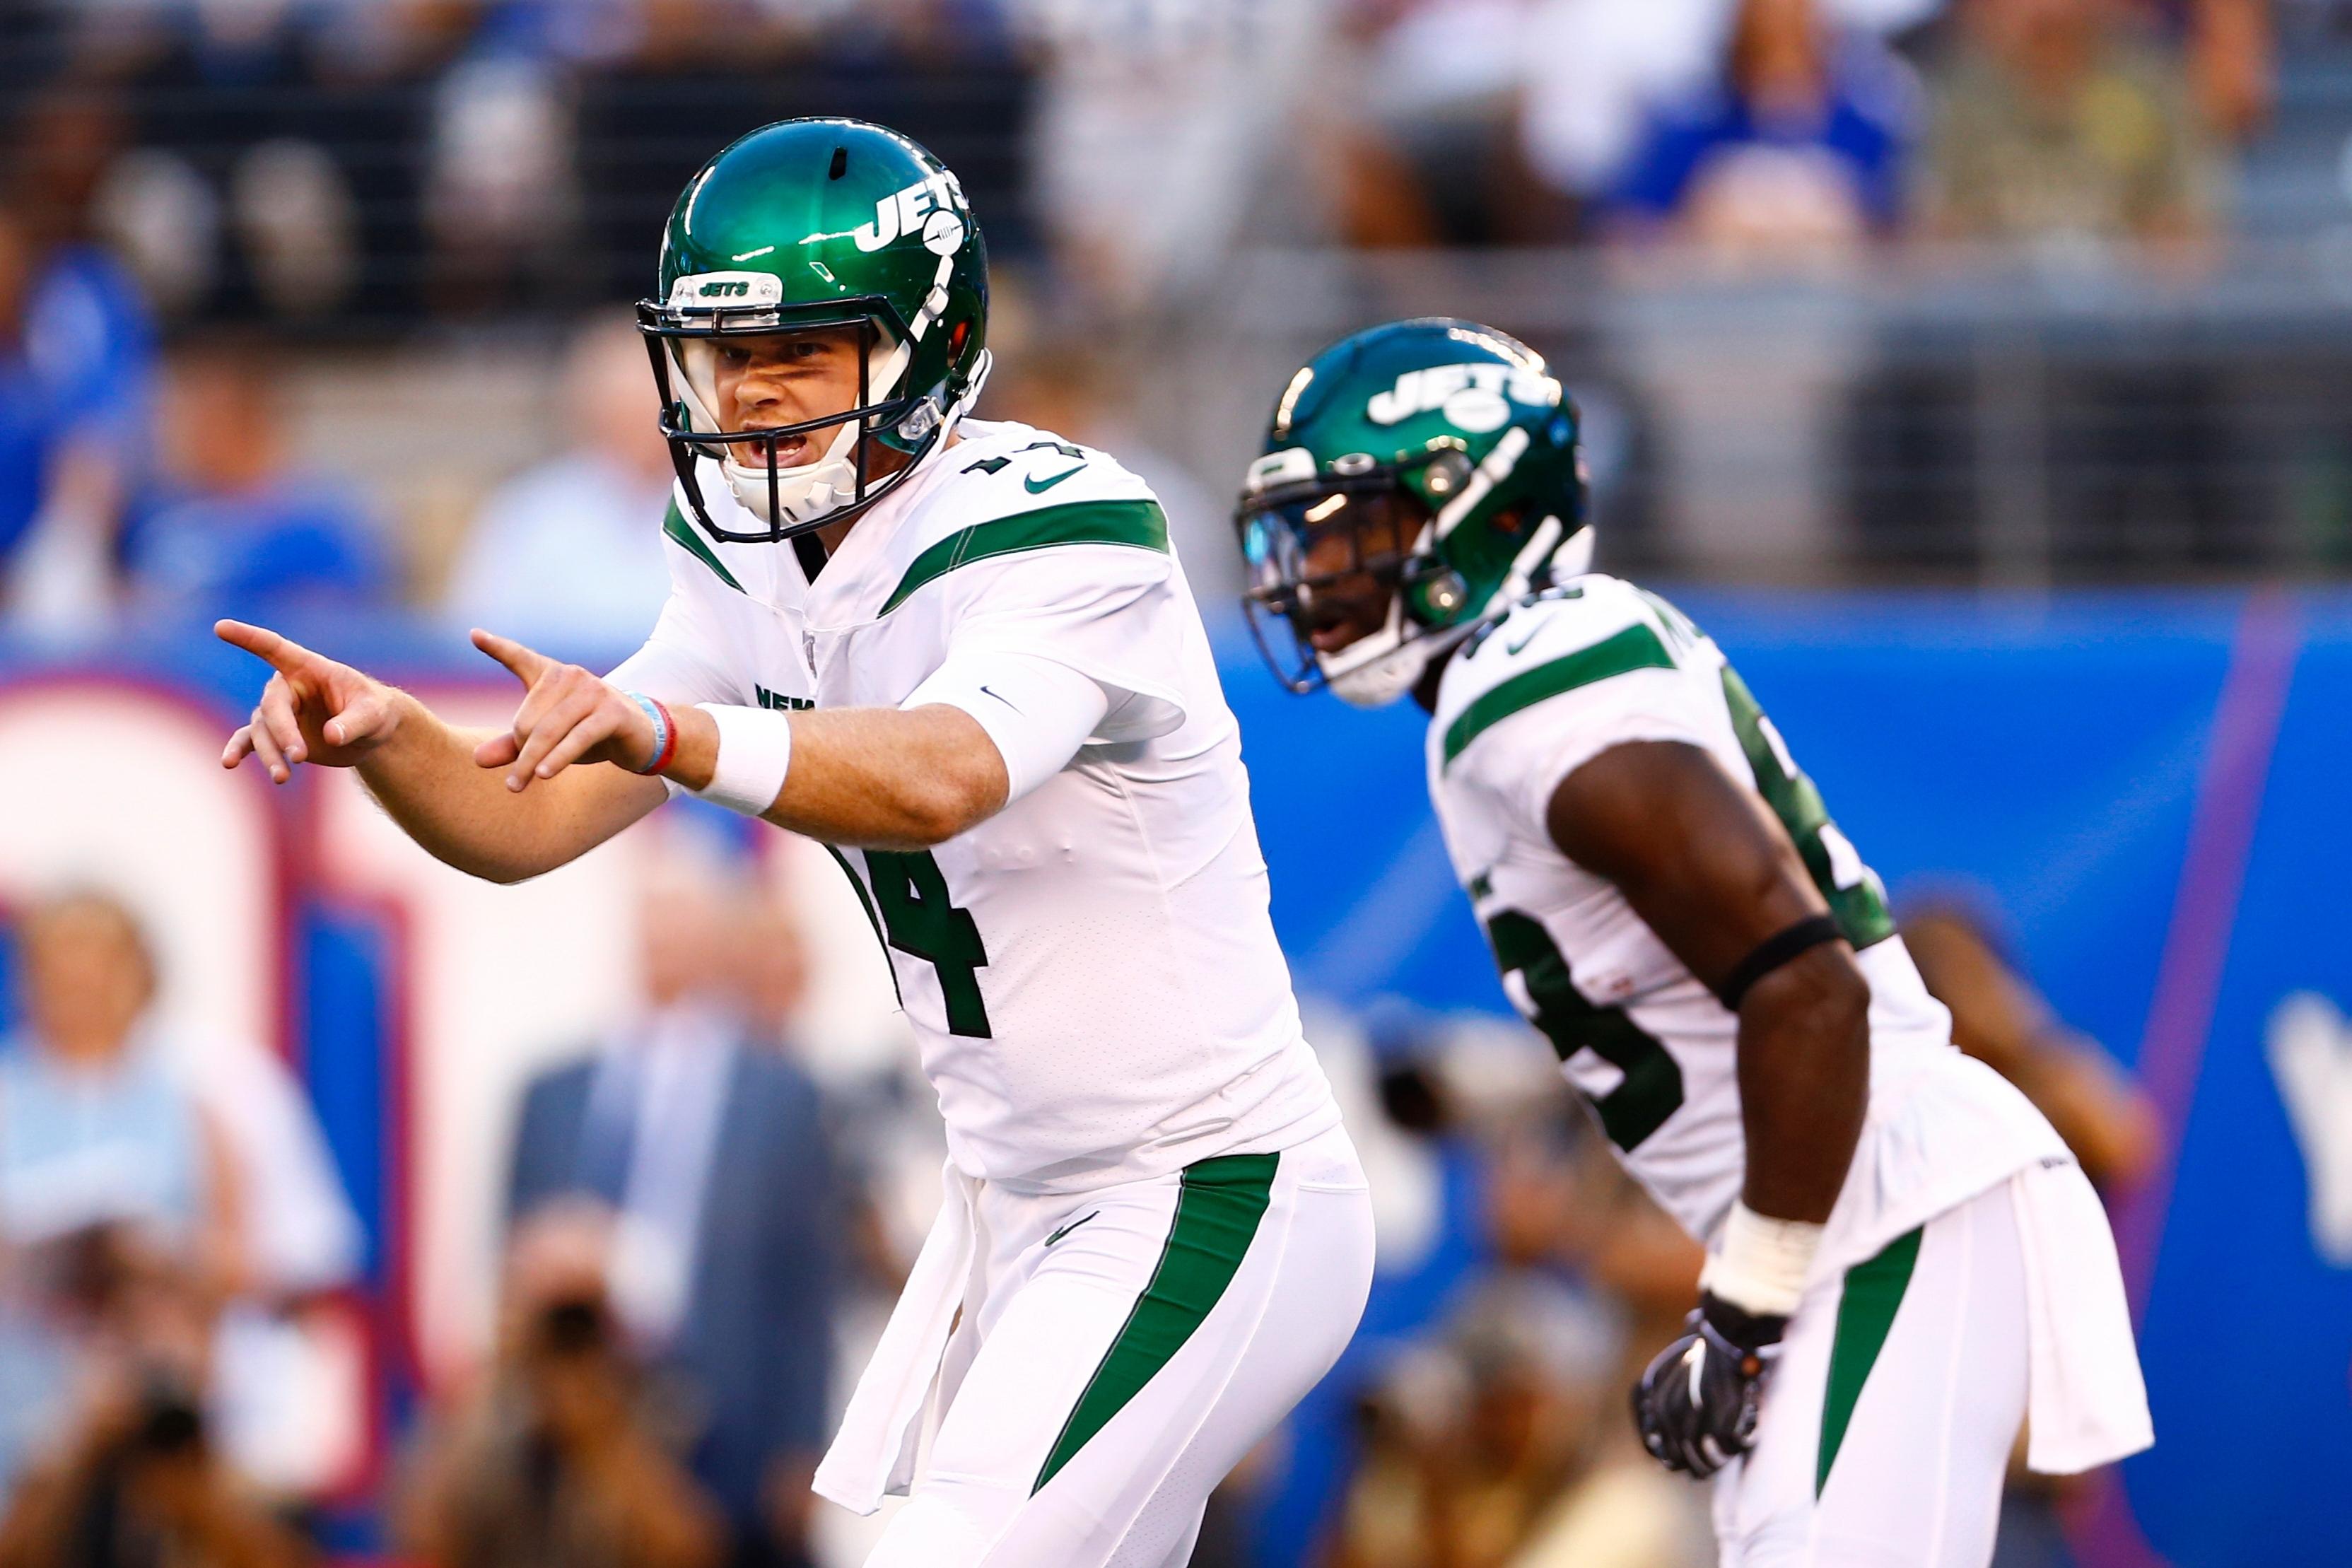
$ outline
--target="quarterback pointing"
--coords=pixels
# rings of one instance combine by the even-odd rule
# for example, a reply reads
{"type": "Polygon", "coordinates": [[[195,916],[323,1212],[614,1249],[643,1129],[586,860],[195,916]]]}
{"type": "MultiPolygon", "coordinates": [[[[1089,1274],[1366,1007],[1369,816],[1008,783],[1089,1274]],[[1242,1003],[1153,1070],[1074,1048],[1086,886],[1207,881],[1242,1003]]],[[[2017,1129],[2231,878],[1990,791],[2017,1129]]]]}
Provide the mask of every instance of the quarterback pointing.
{"type": "Polygon", "coordinates": [[[508,730],[461,733],[409,696],[257,628],[223,622],[220,633],[277,670],[224,760],[252,754],[280,781],[300,762],[353,767],[395,820],[429,852],[468,873],[509,881],[562,865],[685,790],[837,847],[893,970],[948,1128],[947,1199],[815,1481],[819,1492],[864,1513],[912,1489],[868,1561],[876,1568],[1173,1568],[1188,1560],[1208,1492],[1336,1360],[1361,1313],[1372,1260],[1364,1178],[1301,1027],[1275,934],[1235,730],[1160,506],[1110,456],[1024,426],[963,419],[988,370],[983,244],[953,174],[905,138],[857,121],[811,119],[772,125],[726,148],[688,184],[666,229],[656,296],[640,306],[679,481],[666,526],[674,591],[645,648],[604,679],[482,631],[474,640],[526,688],[508,730]]]}
{"type": "Polygon", "coordinates": [[[1672,1469],[1711,1476],[1721,1562],[1739,1565],[1984,1564],[1990,1557],[2003,1472],[2022,1421],[2034,1469],[2073,1472],[2124,1457],[2153,1440],[2113,1242],[2096,1198],[2055,1133],[2018,1092],[1950,1045],[1948,1015],[1926,992],[1873,876],[1722,651],[1669,603],[1621,580],[1591,574],[1574,411],[1539,358],[1504,333],[1461,321],[1397,322],[1341,341],[1298,371],[1282,395],[1237,512],[1262,640],[1284,679],[1371,706],[1412,693],[1431,712],[1426,777],[1452,859],[1516,1005],[1549,1040],[1629,1170],[1708,1250],[1696,1311],[1634,1390],[1635,1418],[1649,1451],[1672,1469]]]}

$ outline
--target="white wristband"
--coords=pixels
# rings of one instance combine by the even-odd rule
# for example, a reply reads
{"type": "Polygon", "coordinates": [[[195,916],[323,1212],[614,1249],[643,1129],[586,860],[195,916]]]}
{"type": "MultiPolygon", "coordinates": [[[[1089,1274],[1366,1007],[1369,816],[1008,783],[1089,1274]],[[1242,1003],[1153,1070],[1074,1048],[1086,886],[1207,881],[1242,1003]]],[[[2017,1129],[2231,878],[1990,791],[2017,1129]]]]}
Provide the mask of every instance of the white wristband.
{"type": "Polygon", "coordinates": [[[1774,1219],[1756,1213],[1736,1200],[1725,1225],[1720,1249],[1709,1256],[1699,1279],[1702,1289],[1751,1314],[1786,1317],[1795,1312],[1824,1229],[1821,1224],[1774,1219]]]}
{"type": "Polygon", "coordinates": [[[779,798],[788,772],[792,749],[792,732],[787,711],[705,702],[696,705],[711,717],[719,732],[710,784],[694,793],[697,797],[745,816],[762,816],[779,798]]]}

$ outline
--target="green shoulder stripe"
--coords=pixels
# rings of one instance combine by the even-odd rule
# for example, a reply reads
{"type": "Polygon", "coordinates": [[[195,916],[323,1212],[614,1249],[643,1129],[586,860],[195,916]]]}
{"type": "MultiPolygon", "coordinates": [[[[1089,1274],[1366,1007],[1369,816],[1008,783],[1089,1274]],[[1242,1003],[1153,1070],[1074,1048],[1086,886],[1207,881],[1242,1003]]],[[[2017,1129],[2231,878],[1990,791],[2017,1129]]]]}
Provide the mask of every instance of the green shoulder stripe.
{"type": "Polygon", "coordinates": [[[1085,501],[1023,512],[967,527],[924,550],[911,564],[881,609],[887,615],[921,587],[963,565],[989,558],[1066,544],[1095,543],[1139,548],[1166,553],[1170,551],[1166,517],[1156,501],[1139,500],[1085,501]]]}
{"type": "Polygon", "coordinates": [[[708,542],[684,517],[674,498],[669,504],[663,524],[663,532],[701,561],[729,587],[740,593],[744,591],[740,584],[719,559],[708,542]]]}
{"type": "Polygon", "coordinates": [[[1637,622],[1602,641],[1506,679],[1470,702],[1444,731],[1443,762],[1449,766],[1478,734],[1505,719],[1540,701],[1614,676],[1646,668],[1674,668],[1674,662],[1655,631],[1646,623],[1637,622]]]}

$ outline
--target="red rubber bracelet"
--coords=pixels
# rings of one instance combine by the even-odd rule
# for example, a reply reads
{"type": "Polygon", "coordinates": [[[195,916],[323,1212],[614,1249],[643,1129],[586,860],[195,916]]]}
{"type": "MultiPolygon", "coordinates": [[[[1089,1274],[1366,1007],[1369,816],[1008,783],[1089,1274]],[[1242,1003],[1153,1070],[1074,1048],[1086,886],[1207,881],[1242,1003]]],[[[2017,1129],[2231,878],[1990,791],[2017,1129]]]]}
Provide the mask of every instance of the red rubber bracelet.
{"type": "Polygon", "coordinates": [[[647,775],[659,775],[675,757],[678,741],[678,728],[673,714],[659,699],[648,697],[647,700],[659,711],[662,719],[665,737],[663,745],[654,759],[642,772],[647,775]]]}

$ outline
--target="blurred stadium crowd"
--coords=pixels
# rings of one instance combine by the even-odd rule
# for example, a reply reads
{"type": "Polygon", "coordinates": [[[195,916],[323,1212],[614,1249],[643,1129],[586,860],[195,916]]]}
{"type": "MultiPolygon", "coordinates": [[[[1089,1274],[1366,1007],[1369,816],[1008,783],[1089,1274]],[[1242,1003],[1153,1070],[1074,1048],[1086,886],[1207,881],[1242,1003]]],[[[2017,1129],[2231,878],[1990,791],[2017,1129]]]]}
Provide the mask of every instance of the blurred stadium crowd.
{"type": "MultiPolygon", "coordinates": [[[[656,530],[669,472],[626,302],[649,280],[659,223],[687,174],[731,135],[787,113],[851,113],[907,129],[961,172],[998,258],[1000,373],[986,406],[1111,447],[1162,490],[1204,605],[1231,579],[1223,496],[1277,379],[1316,339],[1409,307],[1489,316],[1554,353],[1582,395],[1612,560],[1720,574],[1951,573],[2029,582],[2327,567],[2352,553],[2352,350],[2296,326],[2351,312],[2352,29],[2324,0],[13,0],[0,4],[0,564],[13,631],[71,643],[209,618],[424,613],[574,652],[625,652],[666,592],[656,530]]],[[[904,1212],[938,1160],[919,1079],[821,1080],[802,1062],[794,932],[718,855],[644,889],[644,1006],[515,1107],[499,1331],[478,1375],[433,1394],[369,1511],[387,1548],[430,1563],[657,1568],[843,1560],[803,1487],[838,1390],[921,1230],[904,1212]]],[[[293,1078],[257,1048],[198,1083],[144,1017],[152,966],[136,921],[102,893],[68,893],[18,914],[16,1023],[0,1079],[0,1566],[293,1563],[318,1550],[308,1526],[353,1502],[305,1489],[317,1414],[302,1342],[353,1314],[358,1228],[293,1078]]],[[[1709,1559],[1697,1498],[1640,1460],[1622,1391],[1691,1300],[1697,1252],[1628,1188],[1524,1042],[1403,1008],[1317,1026],[1382,1203],[1381,1275],[1360,1343],[1275,1454],[1239,1474],[1196,1562],[1347,1568],[1665,1567],[1709,1559]]],[[[1911,941],[1973,1049],[2028,1087],[2105,1184],[2127,1186],[2147,1160],[2146,1110],[2000,957],[1993,918],[1919,910],[1911,941]]],[[[2020,1492],[2010,1562],[2059,1562],[2044,1493],[2020,1492]]]]}
{"type": "Polygon", "coordinates": [[[1124,445],[1167,489],[1196,575],[1224,583],[1223,502],[1251,422],[1287,363],[1369,313],[1450,307],[1521,330],[1577,382],[1619,558],[1706,574],[1949,573],[2040,582],[2330,563],[2352,552],[2352,456],[2330,415],[2352,367],[2307,325],[2343,314],[2352,39],[2320,0],[18,0],[0,11],[10,154],[0,241],[0,559],[21,612],[48,625],[303,601],[502,610],[497,584],[616,647],[642,622],[640,511],[661,484],[612,308],[643,290],[660,220],[687,173],[735,132],[789,112],[849,112],[906,128],[962,173],[998,257],[1003,381],[992,405],[1124,445]],[[560,396],[550,369],[576,333],[560,396]]]}
{"type": "MultiPolygon", "coordinates": [[[[509,1117],[496,1325],[478,1359],[416,1411],[368,1510],[396,1560],[455,1567],[673,1568],[856,1562],[863,1530],[805,1490],[836,1397],[904,1279],[935,1198],[940,1128],[912,1060],[819,1075],[802,1006],[808,977],[793,918],[746,879],[732,846],[684,828],[639,888],[641,1005],[530,1082],[509,1117]]],[[[66,890],[21,913],[17,949],[19,1017],[0,1060],[0,1564],[9,1568],[180,1563],[268,1568],[317,1558],[313,1529],[355,1500],[321,1494],[305,1446],[330,1445],[354,1391],[320,1379],[314,1341],[352,1308],[359,1229],[300,1089],[277,1058],[249,1046],[208,1057],[151,1015],[155,963],[135,917],[103,892],[66,890]]],[[[1713,1560],[1702,1492],[1651,1465],[1624,1418],[1623,1390],[1693,1298],[1699,1252],[1622,1173],[1543,1055],[1494,1019],[1437,1017],[1400,1004],[1310,1025],[1377,1185],[1381,1263],[1362,1334],[1281,1440],[1227,1483],[1195,1560],[1203,1568],[1322,1563],[1332,1568],[1679,1568],[1713,1560]]],[[[2154,1156],[2150,1110],[2096,1046],[2070,1033],[2003,958],[1983,916],[1954,903],[1916,910],[1906,928],[1925,973],[1955,1010],[1959,1041],[2028,1089],[2111,1194],[2141,1179],[2154,1156]]],[[[2062,1485],[2018,1471],[2000,1560],[2013,1568],[2067,1562],[2053,1512],[2062,1485]]]]}

